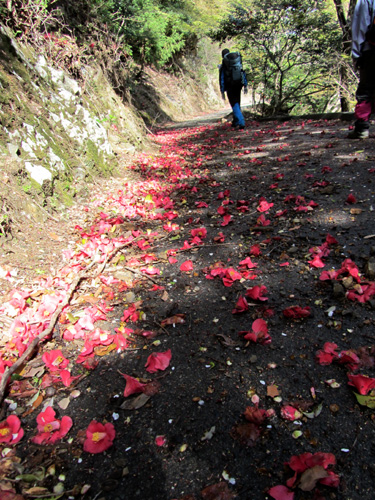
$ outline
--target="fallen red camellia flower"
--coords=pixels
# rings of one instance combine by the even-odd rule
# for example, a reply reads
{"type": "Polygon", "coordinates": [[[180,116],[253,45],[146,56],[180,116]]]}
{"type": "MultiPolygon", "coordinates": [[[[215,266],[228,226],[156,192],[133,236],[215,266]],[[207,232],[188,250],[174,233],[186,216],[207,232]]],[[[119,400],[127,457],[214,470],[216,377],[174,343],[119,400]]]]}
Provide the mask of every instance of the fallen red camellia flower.
{"type": "Polygon", "coordinates": [[[350,204],[354,204],[358,201],[357,200],[353,194],[351,193],[347,196],[346,203],[350,204]]]}
{"type": "Polygon", "coordinates": [[[266,419],[274,415],[274,413],[275,413],[273,409],[265,410],[258,407],[258,405],[254,405],[256,406],[250,406],[246,407],[244,414],[243,414],[246,420],[252,423],[257,425],[261,425],[266,419]]]}
{"type": "Polygon", "coordinates": [[[19,418],[15,415],[9,415],[5,421],[0,422],[0,443],[5,443],[8,445],[16,444],[20,441],[24,434],[24,430],[21,427],[21,423],[19,418]]]}
{"type": "Polygon", "coordinates": [[[327,476],[318,479],[318,482],[325,485],[335,487],[339,486],[339,476],[331,470],[326,470],[331,466],[336,464],[336,460],[334,454],[320,452],[313,454],[308,452],[297,456],[292,456],[289,462],[285,463],[295,472],[294,476],[287,481],[287,486],[292,489],[302,478],[305,471],[319,466],[327,471],[327,476]],[[299,479],[298,474],[303,474],[299,479]]]}
{"type": "Polygon", "coordinates": [[[358,369],[360,362],[360,360],[357,354],[352,350],[348,350],[344,351],[339,352],[338,361],[341,364],[345,364],[349,370],[354,371],[358,369]]]}
{"type": "Polygon", "coordinates": [[[55,419],[55,412],[51,406],[48,406],[45,411],[40,413],[37,417],[38,428],[38,434],[30,440],[37,444],[52,444],[61,439],[68,433],[73,424],[72,419],[68,416],[63,416],[61,420],[62,421],[55,419]]]}
{"type": "Polygon", "coordinates": [[[256,224],[258,226],[267,226],[271,224],[271,221],[266,219],[264,215],[263,214],[259,217],[258,218],[256,224]]]}
{"type": "Polygon", "coordinates": [[[357,375],[348,373],[348,376],[349,380],[348,384],[355,387],[361,395],[367,395],[371,390],[375,388],[375,379],[364,375],[357,374],[357,375]]]}
{"type": "Polygon", "coordinates": [[[244,296],[240,296],[236,304],[234,309],[232,310],[232,314],[237,314],[241,313],[246,312],[249,308],[246,298],[244,296]]]}
{"type": "Polygon", "coordinates": [[[268,333],[268,329],[266,321],[260,318],[254,321],[252,325],[252,332],[246,331],[240,331],[238,335],[244,335],[244,339],[249,340],[255,343],[257,342],[261,344],[266,344],[271,343],[272,339],[268,333]]]}
{"type": "Polygon", "coordinates": [[[283,315],[288,318],[295,319],[299,319],[308,317],[311,313],[311,307],[307,306],[303,308],[299,306],[292,306],[283,310],[283,315]]]}
{"type": "Polygon", "coordinates": [[[172,355],[171,356],[171,351],[170,349],[164,352],[152,353],[148,358],[145,367],[149,373],[154,373],[159,370],[163,371],[169,366],[172,355]]]}
{"type": "Polygon", "coordinates": [[[323,349],[318,351],[316,355],[316,360],[319,364],[323,365],[327,365],[331,364],[333,360],[339,358],[339,353],[335,351],[338,347],[336,343],[326,342],[323,347],[323,349]]]}
{"type": "MultiPolygon", "coordinates": [[[[242,276],[239,272],[232,268],[225,269],[225,273],[223,277],[223,282],[224,286],[229,287],[233,285],[234,281],[241,280],[242,276]]],[[[213,274],[213,273],[214,272],[210,273],[213,274]]]]}
{"type": "Polygon", "coordinates": [[[313,259],[308,261],[311,267],[318,268],[323,268],[325,265],[323,261],[321,259],[319,254],[315,254],[317,255],[314,255],[313,259]]]}
{"type": "Polygon", "coordinates": [[[252,261],[250,257],[246,257],[244,260],[240,261],[239,266],[248,268],[249,269],[253,269],[259,266],[257,265],[259,264],[252,262],[252,261]]]}
{"type": "Polygon", "coordinates": [[[69,363],[68,359],[64,357],[61,350],[55,349],[57,350],[54,350],[48,351],[43,354],[42,359],[46,365],[47,367],[51,372],[56,371],[63,369],[65,369],[69,363]]]}
{"type": "Polygon", "coordinates": [[[266,212],[275,205],[273,203],[269,203],[264,199],[263,198],[260,202],[258,207],[257,208],[258,211],[261,212],[266,212]]]}
{"type": "Polygon", "coordinates": [[[201,238],[205,238],[207,235],[207,231],[205,227],[199,227],[201,228],[196,228],[191,230],[191,234],[193,237],[197,236],[201,238]]]}
{"type": "Polygon", "coordinates": [[[246,297],[248,297],[253,300],[265,301],[269,300],[267,299],[269,298],[264,295],[267,294],[267,290],[266,286],[263,285],[259,286],[257,285],[253,287],[248,289],[245,293],[246,297]]]}
{"type": "Polygon", "coordinates": [[[180,267],[180,270],[184,272],[188,272],[192,270],[193,270],[193,264],[191,260],[186,260],[188,261],[183,262],[180,267]]]}
{"type": "Polygon", "coordinates": [[[160,384],[161,383],[156,380],[146,383],[141,383],[135,378],[125,374],[120,373],[122,374],[126,381],[126,386],[124,392],[124,397],[127,397],[133,394],[143,393],[149,396],[152,396],[159,392],[160,384]]]}
{"type": "Polygon", "coordinates": [[[257,256],[258,256],[262,253],[261,252],[259,245],[255,245],[257,244],[251,246],[249,251],[250,255],[257,256]]]}
{"type": "Polygon", "coordinates": [[[86,439],[84,443],[84,451],[95,454],[100,453],[106,450],[112,446],[115,435],[115,429],[112,423],[103,424],[93,420],[89,425],[86,431],[86,439]]]}

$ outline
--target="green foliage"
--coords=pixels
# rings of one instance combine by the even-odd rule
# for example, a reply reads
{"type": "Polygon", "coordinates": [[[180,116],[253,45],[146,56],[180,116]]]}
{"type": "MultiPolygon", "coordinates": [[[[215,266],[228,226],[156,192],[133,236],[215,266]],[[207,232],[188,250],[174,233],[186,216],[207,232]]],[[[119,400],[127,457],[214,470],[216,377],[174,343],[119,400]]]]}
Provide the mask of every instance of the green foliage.
{"type": "MultiPolygon", "coordinates": [[[[107,53],[107,57],[122,60],[132,57],[141,67],[152,64],[158,67],[168,67],[187,52],[196,50],[199,36],[206,31],[208,25],[215,25],[226,10],[227,0],[214,0],[210,2],[203,0],[33,0],[0,0],[0,15],[5,14],[8,26],[12,28],[15,35],[25,38],[39,46],[44,39],[51,41],[50,54],[54,54],[54,46],[59,44],[63,37],[73,37],[82,49],[102,47],[107,53]]],[[[81,58],[83,52],[76,53],[72,58],[81,58]]]]}
{"type": "MultiPolygon", "coordinates": [[[[172,59],[172,57],[182,51],[190,37],[192,36],[192,32],[189,19],[183,10],[170,7],[169,2],[157,2],[154,0],[133,0],[131,8],[127,5],[128,12],[128,17],[125,17],[125,22],[121,28],[120,33],[124,34],[125,38],[132,48],[133,54],[138,61],[144,64],[154,64],[158,66],[162,66],[172,59]]],[[[182,4],[182,2],[177,2],[177,4],[182,4]]]]}
{"type": "Polygon", "coordinates": [[[0,18],[2,18],[4,19],[8,12],[6,1],[7,0],[0,0],[0,18]]]}
{"type": "Polygon", "coordinates": [[[307,108],[313,111],[323,111],[336,91],[341,50],[341,35],[337,22],[331,13],[325,10],[326,4],[324,0],[313,2],[309,0],[255,0],[251,2],[246,1],[236,6],[222,22],[217,30],[211,33],[212,39],[222,42],[231,39],[236,41],[243,53],[243,58],[249,70],[250,84],[256,92],[263,107],[263,112],[272,114],[294,110],[303,111],[307,108]]]}

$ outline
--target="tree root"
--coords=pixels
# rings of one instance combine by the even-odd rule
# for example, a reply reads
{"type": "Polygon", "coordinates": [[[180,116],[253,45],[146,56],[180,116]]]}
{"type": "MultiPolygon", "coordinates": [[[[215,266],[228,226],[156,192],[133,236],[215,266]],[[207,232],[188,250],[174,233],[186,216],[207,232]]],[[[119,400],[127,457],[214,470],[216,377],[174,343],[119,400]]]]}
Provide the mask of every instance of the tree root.
{"type": "MultiPolygon", "coordinates": [[[[60,315],[63,310],[69,303],[75,291],[81,280],[89,278],[88,272],[97,262],[91,262],[72,282],[66,297],[51,317],[48,328],[39,334],[38,336],[34,338],[20,358],[11,366],[6,368],[2,376],[0,383],[0,406],[4,398],[6,388],[9,379],[30,357],[40,342],[51,334],[60,315]]],[[[131,241],[122,245],[113,251],[111,255],[108,256],[98,270],[98,275],[102,273],[109,261],[116,255],[118,251],[134,242],[134,240],[131,241]]]]}

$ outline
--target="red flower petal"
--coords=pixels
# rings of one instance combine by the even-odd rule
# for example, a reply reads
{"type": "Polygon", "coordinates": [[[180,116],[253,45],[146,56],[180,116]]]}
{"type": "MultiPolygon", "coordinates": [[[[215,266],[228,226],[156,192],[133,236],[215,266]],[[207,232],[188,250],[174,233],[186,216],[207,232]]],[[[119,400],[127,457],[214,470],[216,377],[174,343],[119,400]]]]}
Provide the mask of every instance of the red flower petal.
{"type": "Polygon", "coordinates": [[[258,211],[261,212],[266,212],[275,205],[273,203],[269,203],[265,200],[261,200],[263,201],[260,201],[259,205],[257,208],[258,211]]]}
{"type": "Polygon", "coordinates": [[[160,447],[165,445],[166,444],[166,440],[165,436],[161,435],[157,436],[156,436],[155,440],[155,444],[160,447]]]}
{"type": "Polygon", "coordinates": [[[165,370],[169,366],[172,355],[171,356],[171,351],[170,349],[166,351],[158,353],[152,353],[148,358],[145,366],[146,370],[150,373],[154,373],[160,370],[165,370]]]}
{"type": "Polygon", "coordinates": [[[228,214],[225,214],[223,218],[223,223],[222,221],[221,226],[223,226],[223,227],[228,225],[231,221],[232,220],[232,216],[228,214]]]}
{"type": "Polygon", "coordinates": [[[371,390],[375,388],[375,379],[367,376],[358,374],[359,375],[349,374],[348,375],[349,380],[348,384],[355,387],[361,395],[367,395],[370,391],[371,390]]]}
{"type": "Polygon", "coordinates": [[[276,500],[293,500],[294,498],[294,492],[290,490],[290,489],[283,485],[279,485],[270,489],[268,492],[269,495],[276,500]]]}
{"type": "Polygon", "coordinates": [[[251,288],[246,291],[246,296],[253,300],[265,301],[269,300],[267,299],[269,298],[264,295],[267,293],[267,289],[265,285],[258,286],[258,285],[251,288]]]}
{"type": "Polygon", "coordinates": [[[250,252],[249,250],[250,255],[257,256],[258,256],[262,253],[261,252],[259,245],[254,245],[250,247],[250,252]]]}
{"type": "Polygon", "coordinates": [[[306,308],[302,308],[299,306],[291,306],[291,307],[284,309],[283,314],[285,317],[295,319],[299,319],[308,317],[311,314],[311,310],[309,306],[304,307],[306,308]]]}
{"type": "Polygon", "coordinates": [[[187,272],[193,270],[193,264],[191,260],[188,260],[181,264],[180,269],[182,271],[187,272]]]}
{"type": "Polygon", "coordinates": [[[287,420],[292,421],[298,420],[302,416],[301,412],[297,410],[297,409],[290,405],[286,405],[281,408],[281,417],[287,420]]]}
{"type": "Polygon", "coordinates": [[[235,307],[232,311],[232,314],[236,314],[244,312],[248,310],[249,308],[246,298],[242,296],[240,296],[237,302],[235,307]]]}
{"type": "Polygon", "coordinates": [[[311,267],[318,268],[323,268],[325,265],[323,261],[321,259],[319,255],[315,255],[312,260],[308,261],[311,267]]]}
{"type": "Polygon", "coordinates": [[[266,321],[260,318],[254,321],[252,325],[252,329],[254,333],[267,333],[268,331],[268,329],[266,321]]]}
{"type": "Polygon", "coordinates": [[[132,394],[138,393],[142,393],[144,391],[144,387],[148,384],[143,384],[141,383],[136,379],[128,375],[124,374],[122,374],[126,381],[126,386],[124,392],[124,397],[128,397],[132,394]]]}

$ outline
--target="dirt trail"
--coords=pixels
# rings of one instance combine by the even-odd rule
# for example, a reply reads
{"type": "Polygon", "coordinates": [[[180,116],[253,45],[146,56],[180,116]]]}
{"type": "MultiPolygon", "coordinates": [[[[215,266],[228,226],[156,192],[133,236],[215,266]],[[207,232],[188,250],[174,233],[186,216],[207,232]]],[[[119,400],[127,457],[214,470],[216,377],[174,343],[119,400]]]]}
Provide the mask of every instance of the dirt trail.
{"type": "MultiPolygon", "coordinates": [[[[111,179],[94,188],[88,198],[71,210],[61,226],[49,220],[43,232],[59,236],[56,252],[64,250],[63,259],[48,263],[49,246],[44,247],[45,273],[24,283],[6,273],[1,280],[17,289],[4,302],[0,314],[12,322],[13,340],[3,347],[2,361],[11,366],[29,340],[44,330],[79,272],[84,276],[49,339],[8,386],[4,417],[15,416],[1,426],[0,441],[7,449],[0,460],[1,488],[14,498],[56,497],[98,499],[264,499],[371,498],[373,489],[373,458],[374,353],[375,262],[373,203],[375,173],[373,141],[350,143],[345,139],[347,126],[339,121],[248,122],[245,131],[234,131],[223,119],[228,110],[170,127],[154,135],[161,151],[156,155],[142,155],[128,165],[125,179],[111,179]]],[[[11,252],[5,265],[12,267],[11,252]]]]}

